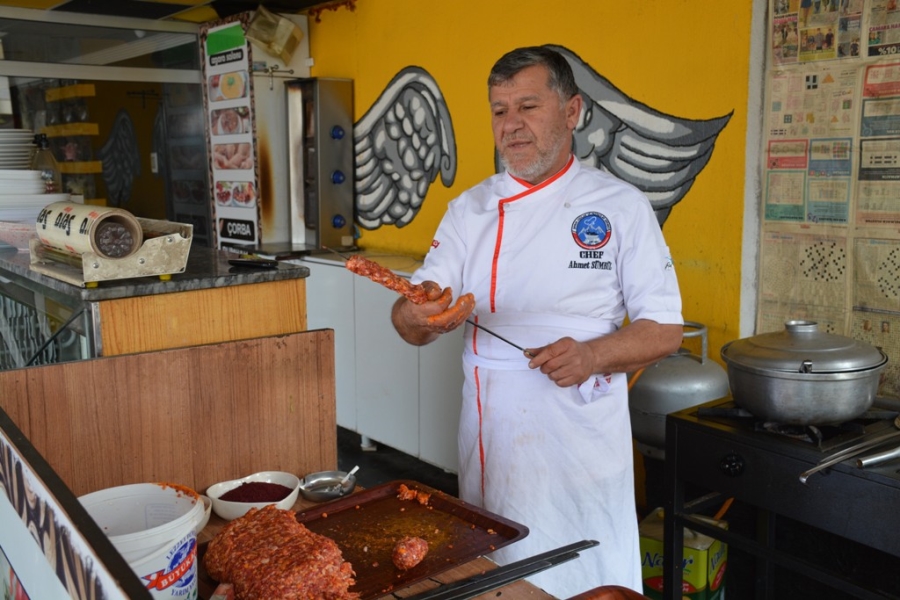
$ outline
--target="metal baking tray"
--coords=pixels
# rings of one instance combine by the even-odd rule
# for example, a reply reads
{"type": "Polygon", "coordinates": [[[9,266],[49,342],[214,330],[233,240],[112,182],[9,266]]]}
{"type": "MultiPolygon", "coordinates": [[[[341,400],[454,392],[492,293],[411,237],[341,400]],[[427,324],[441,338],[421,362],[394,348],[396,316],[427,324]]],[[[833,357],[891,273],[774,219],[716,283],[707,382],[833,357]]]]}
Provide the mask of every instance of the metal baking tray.
{"type": "MultiPolygon", "coordinates": [[[[436,575],[519,540],[529,535],[527,527],[466,503],[445,493],[415,481],[399,480],[379,485],[297,513],[297,519],[312,531],[330,538],[339,545],[344,559],[350,562],[356,574],[356,583],[349,590],[359,594],[360,600],[372,600],[436,575]],[[424,560],[412,569],[403,572],[393,565],[391,555],[395,542],[407,535],[420,537],[429,542],[429,550],[424,560]],[[426,506],[415,500],[400,500],[397,496],[401,485],[430,495],[426,506]]],[[[201,560],[199,566],[200,597],[206,600],[216,585],[206,573],[201,560]]],[[[200,547],[201,556],[205,550],[205,544],[200,547]]]]}

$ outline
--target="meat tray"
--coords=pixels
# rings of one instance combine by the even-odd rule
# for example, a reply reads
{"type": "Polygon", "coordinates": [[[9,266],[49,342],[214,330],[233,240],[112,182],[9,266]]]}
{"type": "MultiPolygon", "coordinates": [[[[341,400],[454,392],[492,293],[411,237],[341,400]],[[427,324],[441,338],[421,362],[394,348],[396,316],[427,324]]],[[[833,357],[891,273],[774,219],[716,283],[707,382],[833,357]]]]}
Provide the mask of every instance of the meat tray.
{"type": "MultiPolygon", "coordinates": [[[[340,548],[344,559],[351,563],[356,574],[356,583],[350,591],[358,593],[361,600],[370,600],[381,597],[508,545],[528,535],[527,527],[471,505],[435,489],[414,481],[398,480],[370,488],[340,499],[319,505],[297,513],[297,519],[311,530],[334,540],[340,548]],[[429,550],[424,560],[412,569],[402,571],[393,566],[391,552],[396,541],[407,535],[420,537],[428,541],[429,550]],[[401,485],[431,495],[426,506],[415,500],[400,500],[397,495],[401,485]]],[[[208,599],[216,584],[206,573],[200,559],[199,570],[199,590],[201,599],[208,599]]],[[[200,548],[201,557],[207,547],[204,543],[200,548]]]]}

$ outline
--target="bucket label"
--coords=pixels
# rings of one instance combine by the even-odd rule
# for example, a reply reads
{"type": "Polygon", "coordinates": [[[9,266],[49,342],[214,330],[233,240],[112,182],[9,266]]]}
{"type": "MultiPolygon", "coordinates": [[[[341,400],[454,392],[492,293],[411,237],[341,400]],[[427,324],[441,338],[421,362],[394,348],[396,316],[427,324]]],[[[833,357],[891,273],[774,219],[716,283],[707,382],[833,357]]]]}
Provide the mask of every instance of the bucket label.
{"type": "Polygon", "coordinates": [[[150,590],[154,597],[166,597],[176,598],[185,597],[192,599],[197,597],[197,584],[196,561],[197,550],[196,537],[193,533],[178,542],[166,556],[167,566],[159,571],[142,576],[148,590],[150,590]],[[160,592],[169,592],[162,596],[160,592]]]}

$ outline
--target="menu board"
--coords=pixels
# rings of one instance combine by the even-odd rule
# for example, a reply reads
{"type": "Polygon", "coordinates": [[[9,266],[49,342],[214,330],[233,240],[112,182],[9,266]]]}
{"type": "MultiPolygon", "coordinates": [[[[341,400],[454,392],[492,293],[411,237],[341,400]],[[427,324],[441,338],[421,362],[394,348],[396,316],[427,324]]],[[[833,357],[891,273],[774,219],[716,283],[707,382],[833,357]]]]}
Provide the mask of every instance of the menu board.
{"type": "Polygon", "coordinates": [[[249,41],[245,36],[245,15],[240,15],[229,20],[209,25],[201,34],[204,60],[203,74],[205,103],[209,125],[209,146],[213,210],[218,247],[238,245],[256,245],[259,241],[259,226],[257,198],[257,149],[255,145],[255,129],[252,106],[251,50],[249,41]]]}

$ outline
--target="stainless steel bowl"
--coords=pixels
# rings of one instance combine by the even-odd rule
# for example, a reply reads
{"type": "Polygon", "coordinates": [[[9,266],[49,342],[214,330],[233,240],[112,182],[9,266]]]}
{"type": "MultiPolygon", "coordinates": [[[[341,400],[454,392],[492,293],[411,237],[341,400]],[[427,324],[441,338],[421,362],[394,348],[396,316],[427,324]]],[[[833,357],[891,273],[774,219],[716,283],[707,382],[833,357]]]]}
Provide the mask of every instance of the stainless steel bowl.
{"type": "Polygon", "coordinates": [[[356,484],[356,476],[352,474],[342,486],[341,482],[348,472],[340,471],[323,471],[306,475],[300,482],[300,493],[305,499],[317,502],[333,500],[352,493],[356,484]]]}

